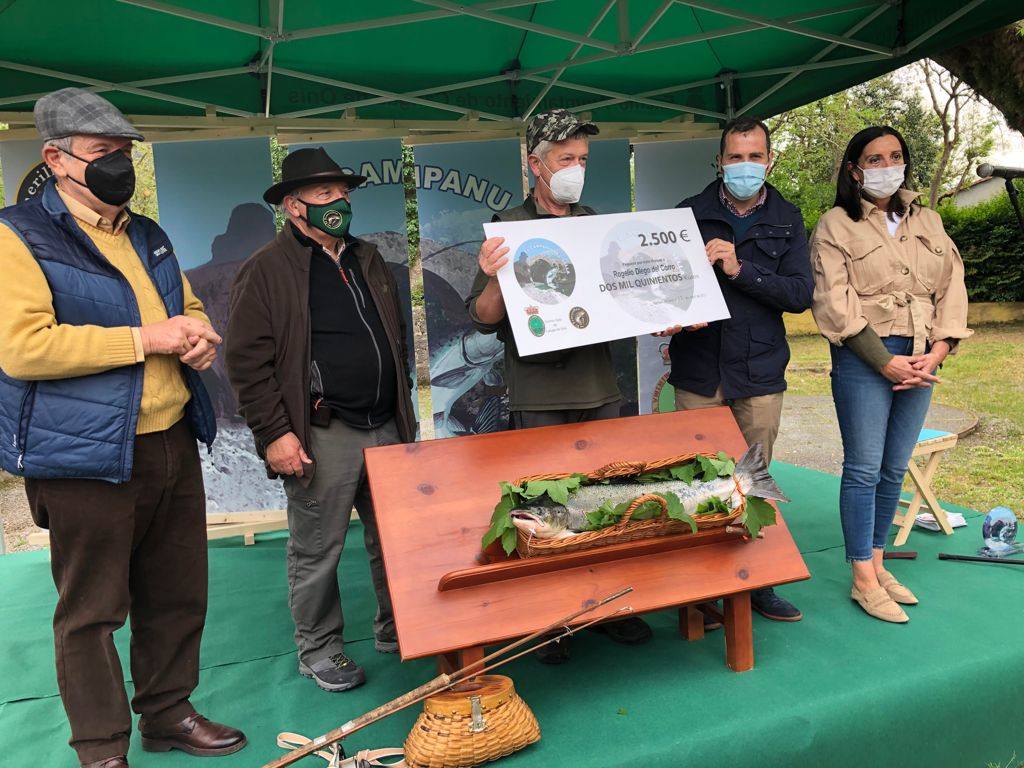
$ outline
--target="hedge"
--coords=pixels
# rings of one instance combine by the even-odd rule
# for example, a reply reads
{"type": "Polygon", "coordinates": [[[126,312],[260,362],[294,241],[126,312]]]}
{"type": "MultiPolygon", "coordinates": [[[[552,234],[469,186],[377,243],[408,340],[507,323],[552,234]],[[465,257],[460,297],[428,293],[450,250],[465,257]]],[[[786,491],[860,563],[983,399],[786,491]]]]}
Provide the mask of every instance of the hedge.
{"type": "MultiPolygon", "coordinates": [[[[1024,234],[1017,221],[1007,194],[1003,191],[992,199],[968,208],[956,208],[950,202],[938,208],[947,232],[957,245],[965,264],[967,288],[971,301],[1024,301],[1024,234]]],[[[1018,179],[1017,184],[1024,206],[1024,184],[1018,179]]]]}

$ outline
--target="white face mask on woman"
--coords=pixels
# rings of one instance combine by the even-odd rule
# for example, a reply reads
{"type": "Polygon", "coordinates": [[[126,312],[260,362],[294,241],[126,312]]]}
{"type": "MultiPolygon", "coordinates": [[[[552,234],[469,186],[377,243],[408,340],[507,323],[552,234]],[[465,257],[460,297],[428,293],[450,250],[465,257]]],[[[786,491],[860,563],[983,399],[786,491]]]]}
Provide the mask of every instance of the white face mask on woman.
{"type": "MultiPolygon", "coordinates": [[[[552,173],[552,177],[548,185],[553,199],[560,204],[574,204],[580,200],[584,184],[585,177],[584,166],[578,163],[552,173]]],[[[541,159],[541,164],[550,171],[546,165],[541,159]]]]}
{"type": "Polygon", "coordinates": [[[893,195],[903,184],[905,177],[906,165],[895,165],[882,168],[861,169],[863,176],[862,190],[873,199],[887,198],[893,195]]]}

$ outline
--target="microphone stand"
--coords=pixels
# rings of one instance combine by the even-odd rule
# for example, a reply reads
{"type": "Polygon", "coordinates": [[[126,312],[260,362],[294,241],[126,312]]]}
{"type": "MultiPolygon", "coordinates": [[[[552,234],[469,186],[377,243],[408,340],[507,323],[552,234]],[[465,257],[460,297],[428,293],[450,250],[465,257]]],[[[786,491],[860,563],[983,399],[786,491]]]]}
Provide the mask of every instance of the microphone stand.
{"type": "Polygon", "coordinates": [[[1021,229],[1024,231],[1024,217],[1022,214],[1019,202],[1019,194],[1012,180],[1008,178],[1004,180],[1007,192],[1021,229]]]}

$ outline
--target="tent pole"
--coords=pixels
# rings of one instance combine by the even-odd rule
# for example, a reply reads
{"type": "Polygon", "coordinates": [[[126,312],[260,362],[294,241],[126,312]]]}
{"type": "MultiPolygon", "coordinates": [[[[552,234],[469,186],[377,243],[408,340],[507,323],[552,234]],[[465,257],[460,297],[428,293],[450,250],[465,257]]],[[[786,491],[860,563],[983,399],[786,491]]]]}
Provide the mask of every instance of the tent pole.
{"type": "Polygon", "coordinates": [[[616,45],[602,40],[518,19],[487,11],[478,10],[475,6],[462,5],[446,0],[413,0],[419,3],[455,12],[461,15],[473,17],[499,24],[533,32],[565,41],[580,43],[614,53],[618,50],[616,45]]]}
{"type": "MultiPolygon", "coordinates": [[[[563,66],[556,71],[546,83],[540,92],[521,116],[523,120],[527,120],[533,113],[569,66],[563,66]]],[[[617,0],[608,0],[586,31],[588,37],[593,34],[596,29],[604,19],[617,0]]],[[[568,61],[574,60],[582,50],[583,44],[579,43],[569,56],[568,61]]],[[[673,0],[667,0],[669,4],[673,0]]]]}
{"type": "MultiPolygon", "coordinates": [[[[271,40],[269,44],[269,50],[267,56],[266,89],[265,94],[264,117],[269,119],[270,115],[274,54],[274,50],[276,46],[276,40],[271,40]]],[[[285,0],[277,0],[276,9],[272,0],[270,1],[271,15],[271,22],[276,28],[278,36],[282,35],[284,18],[284,8],[285,0]]]]}
{"type": "MultiPolygon", "coordinates": [[[[288,31],[288,40],[307,39],[359,31],[438,20],[459,15],[454,11],[440,9],[425,12],[384,17],[322,27],[315,27],[288,31]]],[[[501,10],[555,1],[553,0],[494,0],[475,4],[474,9],[485,11],[501,10]]]]}
{"type": "MultiPolygon", "coordinates": [[[[787,85],[800,75],[800,71],[791,73],[762,93],[758,97],[747,104],[737,112],[737,116],[744,114],[779,90],[787,85]]],[[[844,36],[855,34],[889,10],[890,6],[882,4],[864,18],[845,32],[844,36]]],[[[809,63],[817,63],[837,48],[839,44],[833,43],[820,51],[815,56],[811,58],[809,63]]]]}
{"type": "Polygon", "coordinates": [[[213,15],[187,9],[153,0],[116,0],[119,2],[214,26],[271,40],[275,38],[276,34],[273,29],[243,23],[213,15]]]}
{"type": "MultiPolygon", "coordinates": [[[[562,81],[560,86],[570,89],[593,94],[612,97],[624,101],[634,102],[665,109],[716,118],[723,117],[721,113],[690,107],[669,102],[665,102],[649,99],[634,95],[630,95],[604,89],[581,85],[574,83],[562,81]]],[[[520,78],[532,82],[547,82],[545,78],[531,76],[520,78]]],[[[588,111],[582,107],[571,107],[570,112],[588,111]]]]}
{"type": "Polygon", "coordinates": [[[633,41],[633,46],[636,47],[645,39],[647,35],[660,20],[670,7],[674,4],[674,0],[664,0],[661,4],[651,15],[639,30],[636,37],[633,41]]]}
{"type": "MultiPolygon", "coordinates": [[[[63,72],[6,61],[0,60],[0,68],[67,80],[75,83],[101,87],[106,90],[116,90],[156,100],[164,101],[194,108],[205,111],[208,103],[148,90],[63,72]]],[[[217,111],[241,117],[254,117],[255,113],[243,111],[220,105],[213,105],[217,111]]]]}
{"type": "MultiPolygon", "coordinates": [[[[101,93],[111,91],[123,86],[132,87],[143,87],[217,78],[242,74],[247,74],[251,71],[249,67],[237,67],[182,75],[178,75],[119,83],[111,83],[107,86],[92,86],[85,89],[97,93],[101,93]]],[[[49,91],[10,97],[0,98],[0,106],[25,102],[35,101],[51,92],[49,91]]]]}
{"type": "MultiPolygon", "coordinates": [[[[361,91],[383,97],[388,101],[401,101],[466,115],[473,113],[485,118],[495,120],[508,120],[507,116],[497,115],[448,104],[417,98],[402,94],[375,88],[371,86],[363,85],[310,74],[289,69],[278,68],[278,73],[285,76],[345,89],[361,91]]],[[[346,105],[333,105],[328,109],[318,108],[318,112],[354,108],[352,104],[346,105]]],[[[305,110],[299,112],[285,113],[285,116],[294,117],[309,115],[313,110],[305,110]]]]}
{"type": "Polygon", "coordinates": [[[905,53],[913,50],[940,31],[963,16],[969,13],[982,4],[985,0],[972,0],[960,8],[955,12],[920,35],[903,48],[899,53],[905,53]]]}
{"type": "Polygon", "coordinates": [[[803,27],[781,19],[777,20],[767,17],[746,13],[700,0],[675,0],[681,4],[690,7],[711,12],[716,14],[751,22],[761,26],[803,36],[835,43],[839,45],[856,48],[875,53],[891,56],[896,55],[896,50],[885,47],[803,27]]]}

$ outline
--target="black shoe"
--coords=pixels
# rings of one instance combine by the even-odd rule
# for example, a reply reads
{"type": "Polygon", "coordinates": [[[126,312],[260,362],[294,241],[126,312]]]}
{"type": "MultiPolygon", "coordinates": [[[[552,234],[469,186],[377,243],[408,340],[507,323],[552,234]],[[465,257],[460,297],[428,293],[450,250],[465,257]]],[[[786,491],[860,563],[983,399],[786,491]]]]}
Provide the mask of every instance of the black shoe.
{"type": "Polygon", "coordinates": [[[310,678],[323,690],[333,692],[345,691],[362,685],[366,680],[364,670],[343,653],[339,652],[327,658],[316,662],[311,665],[306,665],[300,658],[299,665],[299,672],[302,676],[310,678]]]}
{"type": "Polygon", "coordinates": [[[568,636],[542,646],[535,651],[534,654],[538,661],[545,664],[554,665],[566,663],[570,657],[570,638],[568,636]]]}
{"type": "Polygon", "coordinates": [[[774,621],[793,622],[800,621],[803,617],[802,613],[790,602],[778,596],[772,587],[751,590],[751,605],[753,609],[765,617],[774,621]]]}
{"type": "Polygon", "coordinates": [[[397,653],[399,649],[396,633],[393,631],[383,633],[379,636],[375,636],[374,644],[375,650],[381,653],[390,654],[397,653]]]}
{"type": "Polygon", "coordinates": [[[649,626],[640,617],[630,617],[624,619],[597,624],[589,628],[593,631],[605,634],[615,642],[628,645],[639,645],[647,642],[652,638],[653,634],[649,626]]]}

